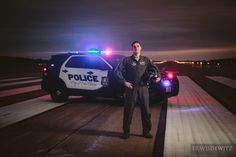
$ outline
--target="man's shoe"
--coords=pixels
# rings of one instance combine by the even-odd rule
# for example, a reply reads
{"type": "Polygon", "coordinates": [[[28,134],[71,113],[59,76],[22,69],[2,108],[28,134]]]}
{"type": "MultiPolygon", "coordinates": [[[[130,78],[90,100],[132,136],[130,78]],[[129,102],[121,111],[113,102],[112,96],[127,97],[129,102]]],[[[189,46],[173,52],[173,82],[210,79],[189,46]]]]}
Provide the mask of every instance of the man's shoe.
{"type": "Polygon", "coordinates": [[[149,132],[147,133],[143,133],[143,137],[148,138],[153,138],[153,137],[149,132]]]}
{"type": "Polygon", "coordinates": [[[123,133],[121,137],[123,139],[128,139],[130,135],[129,133],[123,133]]]}

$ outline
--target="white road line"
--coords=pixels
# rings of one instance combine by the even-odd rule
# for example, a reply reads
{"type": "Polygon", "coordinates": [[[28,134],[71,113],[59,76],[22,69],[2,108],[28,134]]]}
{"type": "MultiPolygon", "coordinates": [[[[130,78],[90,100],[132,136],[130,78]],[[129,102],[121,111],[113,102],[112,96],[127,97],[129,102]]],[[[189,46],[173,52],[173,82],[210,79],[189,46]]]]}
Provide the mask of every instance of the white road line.
{"type": "Polygon", "coordinates": [[[33,116],[49,110],[55,108],[64,104],[65,103],[58,103],[52,102],[51,97],[50,99],[49,95],[45,95],[47,96],[37,97],[39,98],[32,99],[18,103],[11,105],[5,106],[0,108],[0,128],[2,128],[12,124],[23,120],[29,118],[33,116]]]}
{"type": "Polygon", "coordinates": [[[236,89],[236,80],[221,76],[205,76],[208,78],[215,81],[225,85],[233,88],[236,89]]]}
{"type": "MultiPolygon", "coordinates": [[[[188,77],[186,76],[179,77],[180,85],[180,91],[178,96],[170,98],[169,101],[167,113],[166,133],[165,137],[164,156],[167,157],[173,157],[192,156],[191,151],[191,144],[231,144],[236,143],[236,116],[234,115],[224,107],[217,101],[188,77]]],[[[228,155],[226,151],[223,156],[228,155]]],[[[213,154],[217,156],[223,154],[213,154]]]]}
{"type": "Polygon", "coordinates": [[[39,90],[41,89],[41,85],[36,85],[32,86],[19,88],[16,88],[8,90],[1,91],[0,96],[0,97],[4,97],[8,96],[13,95],[24,93],[25,93],[33,91],[39,90]]]}
{"type": "Polygon", "coordinates": [[[34,79],[39,77],[22,77],[20,78],[14,78],[6,79],[2,79],[0,78],[1,79],[0,82],[1,84],[1,82],[10,81],[18,81],[26,79],[34,79]]]}
{"type": "Polygon", "coordinates": [[[40,79],[36,79],[34,80],[22,81],[18,82],[6,83],[0,84],[0,88],[1,87],[9,86],[22,84],[27,83],[32,83],[39,82],[42,80],[40,79]]]}

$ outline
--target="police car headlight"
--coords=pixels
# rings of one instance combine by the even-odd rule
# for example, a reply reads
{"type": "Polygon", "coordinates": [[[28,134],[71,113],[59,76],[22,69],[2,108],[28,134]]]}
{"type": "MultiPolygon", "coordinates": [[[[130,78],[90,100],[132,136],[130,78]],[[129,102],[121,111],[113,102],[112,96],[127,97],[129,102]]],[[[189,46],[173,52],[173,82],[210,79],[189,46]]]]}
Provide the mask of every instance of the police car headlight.
{"type": "Polygon", "coordinates": [[[171,86],[171,82],[168,80],[164,80],[163,82],[162,80],[162,85],[166,87],[167,87],[171,86]]]}

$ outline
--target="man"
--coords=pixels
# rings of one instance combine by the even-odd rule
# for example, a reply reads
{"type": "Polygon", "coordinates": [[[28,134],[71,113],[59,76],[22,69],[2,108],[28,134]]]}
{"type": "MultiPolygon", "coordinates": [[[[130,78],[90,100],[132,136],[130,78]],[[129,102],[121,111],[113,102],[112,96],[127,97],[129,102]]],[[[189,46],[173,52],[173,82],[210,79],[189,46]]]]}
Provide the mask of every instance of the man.
{"type": "Polygon", "coordinates": [[[147,85],[148,75],[149,71],[154,71],[155,75],[159,75],[159,71],[155,65],[150,61],[150,59],[144,56],[141,56],[141,45],[139,41],[135,41],[131,44],[133,52],[133,53],[130,57],[125,57],[117,67],[115,70],[115,75],[118,81],[125,86],[126,90],[125,89],[124,100],[125,98],[124,105],[123,130],[124,132],[122,136],[122,138],[126,139],[129,138],[130,134],[130,126],[134,109],[136,103],[140,105],[143,131],[143,136],[146,138],[152,138],[152,135],[150,134],[151,126],[151,116],[149,108],[149,93],[147,85]]]}

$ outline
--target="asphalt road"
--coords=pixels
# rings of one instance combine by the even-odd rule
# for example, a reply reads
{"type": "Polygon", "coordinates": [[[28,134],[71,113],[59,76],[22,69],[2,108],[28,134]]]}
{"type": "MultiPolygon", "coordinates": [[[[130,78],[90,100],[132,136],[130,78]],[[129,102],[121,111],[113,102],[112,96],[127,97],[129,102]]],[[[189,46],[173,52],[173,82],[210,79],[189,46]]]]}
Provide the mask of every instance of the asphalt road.
{"type": "MultiPolygon", "coordinates": [[[[123,107],[122,105],[111,100],[98,100],[95,102],[88,102],[82,98],[72,99],[71,101],[58,108],[36,116],[0,130],[0,136],[1,140],[0,145],[1,149],[0,154],[7,156],[67,156],[151,156],[153,147],[154,139],[146,139],[141,136],[142,132],[140,114],[138,108],[135,109],[131,132],[131,136],[129,140],[120,139],[121,134],[123,107]]],[[[160,110],[160,106],[156,105],[151,105],[152,117],[152,122],[154,125],[152,131],[153,135],[156,131],[160,110]]]]}
{"type": "MultiPolygon", "coordinates": [[[[2,77],[0,80],[0,129],[0,155],[10,157],[55,156],[104,156],[151,157],[157,148],[155,141],[159,136],[155,136],[158,129],[161,109],[161,104],[151,104],[152,121],[153,127],[152,129],[153,139],[146,139],[142,137],[141,116],[138,105],[135,109],[131,129],[131,137],[127,140],[121,139],[122,129],[123,107],[120,102],[110,99],[99,98],[94,101],[87,100],[82,97],[70,97],[69,101],[65,103],[53,103],[48,94],[38,88],[40,77],[34,78],[33,75],[25,76],[18,77],[2,77]]],[[[190,115],[184,115],[186,119],[191,119],[191,115],[196,115],[195,104],[204,105],[209,104],[209,98],[202,99],[196,89],[204,91],[211,96],[213,96],[212,101],[222,108],[224,108],[224,112],[218,109],[213,111],[225,120],[236,120],[234,112],[235,106],[231,105],[236,102],[232,95],[236,95],[236,89],[230,87],[226,85],[207,78],[207,74],[202,74],[196,69],[193,74],[193,69],[189,68],[178,67],[174,69],[179,71],[180,84],[181,92],[179,96],[171,98],[167,110],[167,125],[166,137],[163,137],[165,144],[165,152],[164,156],[181,156],[182,151],[174,151],[178,148],[182,148],[186,142],[175,137],[182,135],[185,127],[188,129],[193,123],[187,123],[183,128],[181,118],[175,118],[175,115],[180,116],[176,113],[185,113],[186,107],[190,110],[190,115]],[[221,96],[222,88],[225,93],[230,92],[228,97],[221,96]],[[179,134],[177,135],[176,129],[175,125],[181,126],[179,134]],[[191,90],[191,99],[185,95],[189,94],[185,89],[191,90]],[[181,147],[172,147],[175,142],[181,147]],[[187,82],[182,80],[188,80],[188,84],[187,82]]],[[[227,129],[222,130],[231,137],[230,143],[236,143],[236,138],[235,129],[236,123],[234,122],[228,122],[227,129]]],[[[201,127],[207,129],[211,123],[211,119],[206,116],[199,119],[208,121],[210,123],[201,123],[201,127]]],[[[193,139],[203,138],[200,135],[196,135],[194,131],[189,133],[193,139]]],[[[224,137],[220,129],[216,130],[215,136],[219,135],[224,137]]],[[[217,121],[215,128],[220,128],[216,125],[220,125],[223,128],[222,121],[217,121]]],[[[209,110],[201,110],[205,113],[210,112],[213,117],[217,117],[209,110]]],[[[212,110],[216,107],[212,105],[212,110]]],[[[207,136],[207,131],[203,133],[207,136]]]]}
{"type": "MultiPolygon", "coordinates": [[[[2,90],[2,100],[8,101],[8,103],[1,103],[1,110],[0,149],[0,154],[4,156],[14,157],[15,156],[29,157],[36,156],[130,156],[146,156],[152,156],[153,149],[155,138],[151,139],[146,139],[142,137],[141,117],[140,111],[137,105],[135,109],[131,129],[131,137],[127,140],[121,139],[122,131],[123,106],[121,102],[110,99],[99,98],[94,101],[87,100],[82,97],[71,97],[69,101],[65,103],[53,103],[48,95],[32,98],[28,100],[22,101],[15,99],[16,95],[20,95],[25,94],[35,96],[34,92],[42,92],[35,85],[27,84],[30,86],[15,88],[13,85],[12,89],[2,90]],[[5,97],[11,97],[11,103],[5,97]]],[[[152,132],[153,136],[156,133],[161,105],[155,104],[151,104],[152,120],[153,127],[152,132]]],[[[14,84],[26,83],[24,79],[16,80],[18,82],[10,82],[14,84]]]]}

